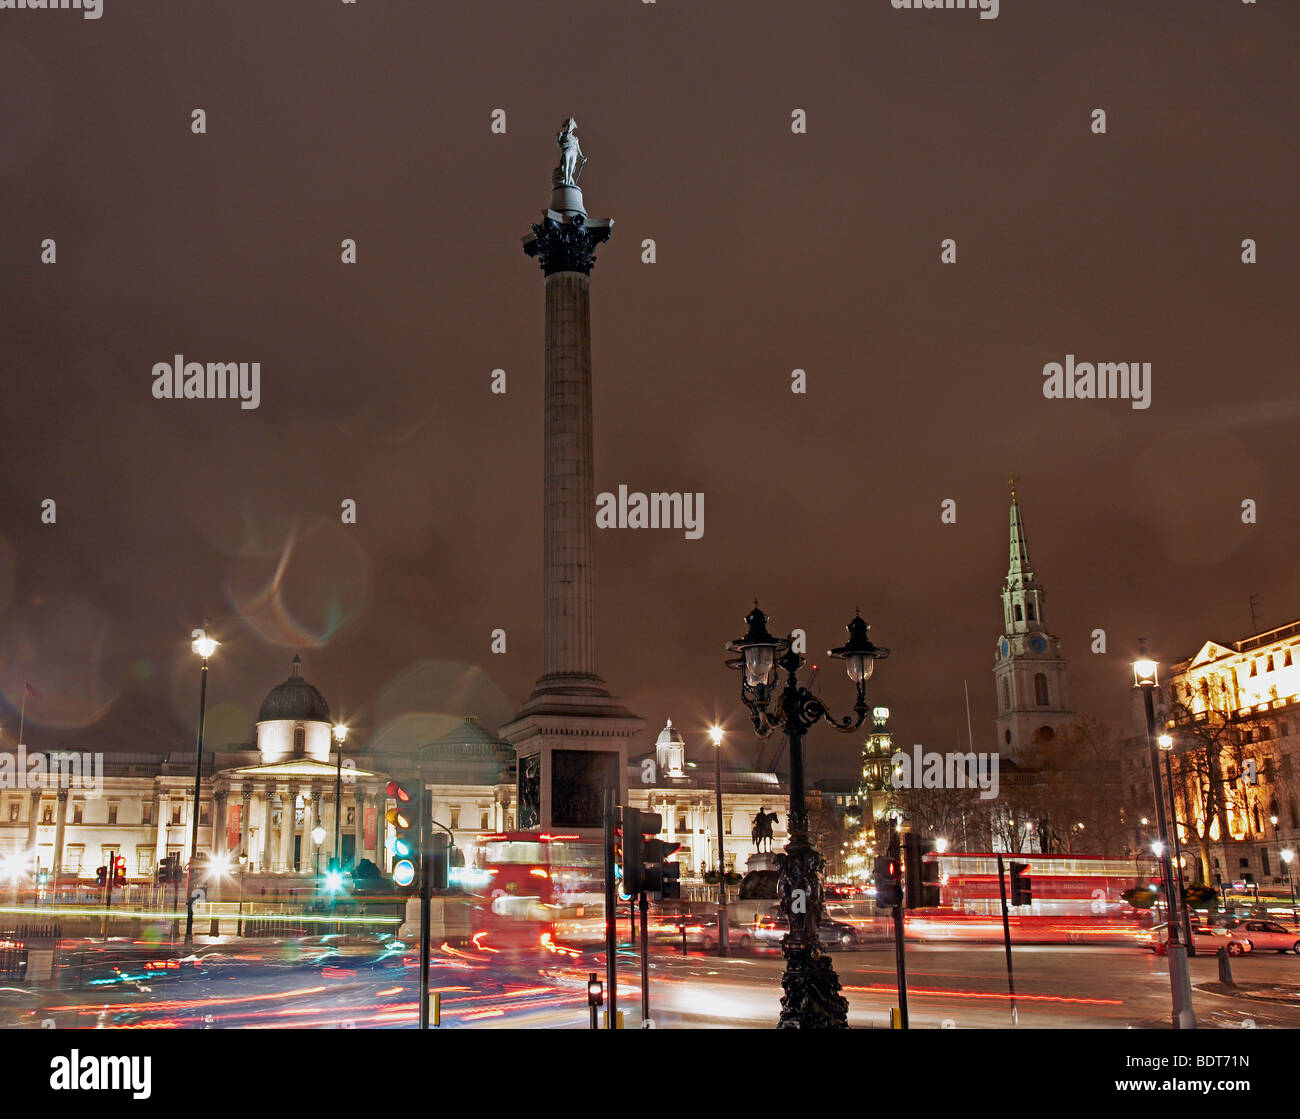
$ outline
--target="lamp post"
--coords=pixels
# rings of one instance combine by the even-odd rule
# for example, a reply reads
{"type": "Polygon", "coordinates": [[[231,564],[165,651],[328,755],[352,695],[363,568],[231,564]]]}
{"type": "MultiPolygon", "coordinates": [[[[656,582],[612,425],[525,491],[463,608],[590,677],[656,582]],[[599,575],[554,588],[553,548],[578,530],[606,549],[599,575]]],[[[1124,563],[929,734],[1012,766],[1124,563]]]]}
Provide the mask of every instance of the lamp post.
{"type": "MultiPolygon", "coordinates": [[[[318,822],[313,828],[310,834],[315,846],[315,875],[319,879],[319,863],[320,849],[326,837],[326,829],[318,822]]],[[[319,881],[316,886],[319,890],[319,881]]]]}
{"type": "Polygon", "coordinates": [[[1192,1004],[1186,952],[1179,920],[1180,900],[1176,895],[1168,838],[1158,750],[1155,735],[1155,719],[1153,693],[1158,683],[1158,665],[1147,653],[1145,640],[1141,640],[1139,659],[1133,663],[1134,685],[1143,691],[1149,761],[1152,773],[1156,820],[1159,837],[1159,855],[1163,875],[1168,915],[1167,925],[1169,933],[1168,954],[1173,1008],[1172,1023],[1173,1029],[1195,1029],[1196,1022],[1192,1004]]]}
{"type": "Polygon", "coordinates": [[[1172,736],[1167,733],[1161,733],[1157,738],[1157,744],[1160,752],[1164,757],[1165,769],[1168,789],[1170,822],[1173,835],[1174,865],[1176,869],[1176,885],[1180,906],[1182,936],[1189,955],[1195,955],[1195,947],[1191,936],[1190,913],[1187,905],[1184,900],[1184,890],[1183,859],[1178,827],[1177,804],[1172,775],[1171,759],[1174,745],[1172,736]]]}
{"type": "Polygon", "coordinates": [[[340,824],[342,812],[341,790],[342,786],[341,777],[341,769],[344,744],[346,740],[348,729],[345,724],[336,724],[332,731],[337,750],[334,834],[334,871],[341,874],[341,839],[340,824]]]}
{"type": "Polygon", "coordinates": [[[248,854],[242,849],[238,855],[240,887],[239,899],[237,911],[237,937],[242,938],[243,933],[242,922],[242,905],[244,893],[246,871],[248,860],[248,854]]]}
{"type": "Polygon", "coordinates": [[[821,720],[843,733],[855,732],[869,716],[864,689],[877,661],[890,653],[870,643],[867,623],[857,613],[848,626],[849,642],[828,654],[845,662],[846,671],[857,687],[853,715],[836,721],[819,698],[798,682],[797,674],[804,664],[804,657],[793,650],[793,638],[776,638],[767,631],[767,617],[756,605],[745,620],[749,628],[745,636],[726,644],[727,651],[741,654],[727,665],[741,670],[741,697],[759,737],[766,738],[778,729],[787,735],[790,746],[790,780],[789,839],[785,852],[777,856],[779,904],[789,929],[781,944],[786,963],[779,1028],[847,1028],[847,1002],[840,993],[840,982],[818,936],[823,911],[822,858],[809,843],[803,767],[803,736],[821,720]],[[777,687],[778,668],[787,674],[784,687],[777,687]]]}
{"type": "Polygon", "coordinates": [[[206,631],[209,623],[205,620],[204,627],[192,632],[192,651],[201,657],[201,674],[199,716],[197,736],[194,789],[192,811],[192,836],[190,858],[187,873],[187,916],[184,942],[186,946],[192,945],[195,898],[194,889],[194,869],[197,856],[199,822],[204,724],[209,659],[220,643],[208,636],[206,631]]]}
{"type": "Polygon", "coordinates": [[[1293,926],[1297,925],[1296,904],[1296,892],[1291,867],[1295,854],[1294,850],[1290,848],[1282,848],[1279,853],[1282,860],[1286,867],[1288,883],[1291,892],[1292,904],[1293,926]]]}
{"type": "Polygon", "coordinates": [[[720,726],[715,725],[710,728],[709,734],[715,748],[715,771],[717,838],[717,857],[719,921],[718,950],[720,956],[726,956],[729,949],[728,935],[729,929],[725,875],[725,863],[724,848],[725,838],[723,812],[721,764],[721,748],[724,731],[720,726]]]}

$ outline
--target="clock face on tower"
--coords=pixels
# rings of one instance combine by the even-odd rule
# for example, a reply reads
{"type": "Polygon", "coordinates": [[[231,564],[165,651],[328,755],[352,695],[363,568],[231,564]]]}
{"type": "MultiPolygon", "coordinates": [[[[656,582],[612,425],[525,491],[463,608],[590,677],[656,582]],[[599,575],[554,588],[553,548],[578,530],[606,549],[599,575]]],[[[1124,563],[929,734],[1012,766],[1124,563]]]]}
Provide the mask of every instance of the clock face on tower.
{"type": "Polygon", "coordinates": [[[1006,638],[1003,638],[1000,643],[999,649],[1002,658],[1007,658],[1010,654],[1010,645],[1006,638]]]}
{"type": "Polygon", "coordinates": [[[1041,654],[1045,652],[1047,648],[1047,642],[1041,635],[1035,634],[1028,640],[1029,649],[1036,654],[1041,654]]]}

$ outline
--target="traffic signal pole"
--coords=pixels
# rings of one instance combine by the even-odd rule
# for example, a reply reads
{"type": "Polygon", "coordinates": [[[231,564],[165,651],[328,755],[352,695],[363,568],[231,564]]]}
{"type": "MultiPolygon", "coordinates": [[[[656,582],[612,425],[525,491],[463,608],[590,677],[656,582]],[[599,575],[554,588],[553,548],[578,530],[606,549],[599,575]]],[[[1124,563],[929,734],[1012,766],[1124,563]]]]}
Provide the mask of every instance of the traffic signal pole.
{"type": "MultiPolygon", "coordinates": [[[[896,890],[897,896],[893,910],[894,931],[895,935],[897,983],[901,1029],[910,1029],[909,1022],[905,960],[904,905],[900,890],[896,890]]],[[[900,844],[897,831],[892,819],[889,849],[890,855],[897,867],[900,854],[900,844]]]]}
{"type": "Polygon", "coordinates": [[[421,794],[419,804],[419,846],[418,857],[420,889],[420,987],[419,1030],[429,1030],[430,1006],[431,894],[433,863],[431,852],[431,804],[421,775],[421,794]]]}
{"type": "Polygon", "coordinates": [[[1009,919],[1003,855],[999,853],[997,857],[998,864],[1000,896],[1006,961],[1009,987],[1012,1024],[1018,1026],[1018,1012],[1016,1004],[1012,959],[1011,943],[1009,931],[1009,919]]]}
{"type": "Polygon", "coordinates": [[[614,789],[606,789],[604,793],[604,844],[606,947],[606,985],[608,1008],[608,1028],[617,1029],[617,893],[614,866],[616,795],[614,789]]]}
{"type": "Polygon", "coordinates": [[[648,922],[647,918],[648,908],[647,892],[642,890],[639,897],[641,946],[642,1024],[650,1019],[649,985],[648,974],[648,922]]]}

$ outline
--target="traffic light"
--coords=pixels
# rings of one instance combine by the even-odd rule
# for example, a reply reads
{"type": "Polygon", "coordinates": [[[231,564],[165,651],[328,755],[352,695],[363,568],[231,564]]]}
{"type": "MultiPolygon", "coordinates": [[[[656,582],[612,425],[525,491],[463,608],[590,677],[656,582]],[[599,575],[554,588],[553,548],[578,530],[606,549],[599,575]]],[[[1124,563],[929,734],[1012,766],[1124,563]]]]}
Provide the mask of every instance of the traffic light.
{"type": "Polygon", "coordinates": [[[938,873],[939,869],[937,861],[926,861],[925,856],[935,851],[936,845],[933,839],[925,838],[914,832],[903,834],[903,845],[905,869],[905,903],[907,908],[937,907],[940,903],[938,873]]]}
{"type": "Polygon", "coordinates": [[[661,815],[645,812],[627,806],[623,810],[622,844],[623,894],[630,897],[653,888],[647,883],[646,864],[648,860],[646,838],[656,836],[663,826],[661,815]]]}
{"type": "Polygon", "coordinates": [[[96,886],[102,888],[107,884],[108,868],[105,866],[101,866],[97,868],[96,886]]]}
{"type": "Polygon", "coordinates": [[[900,863],[897,858],[889,855],[884,855],[875,858],[875,879],[876,905],[878,909],[892,909],[904,902],[900,863]]]}
{"type": "Polygon", "coordinates": [[[119,855],[113,861],[113,878],[115,886],[124,886],[126,882],[127,859],[123,856],[119,855]]]}
{"type": "Polygon", "coordinates": [[[450,840],[446,835],[439,833],[433,836],[431,840],[430,863],[430,885],[432,889],[445,890],[448,886],[450,857],[450,840]]]}
{"type": "Polygon", "coordinates": [[[1028,905],[1032,903],[1032,880],[1028,873],[1029,864],[1011,861],[1010,866],[1011,892],[1011,905],[1015,906],[1028,905]]]}
{"type": "Polygon", "coordinates": [[[414,790],[396,781],[390,781],[386,788],[386,797],[396,802],[394,806],[386,811],[386,821],[394,830],[393,847],[393,878],[396,885],[403,888],[410,885],[415,881],[417,863],[421,853],[421,845],[419,841],[420,805],[418,788],[414,790]]]}
{"type": "MultiPolygon", "coordinates": [[[[659,900],[680,898],[680,863],[667,861],[668,857],[680,851],[681,844],[647,837],[643,843],[643,858],[642,871],[645,890],[659,900]]],[[[647,814],[642,814],[643,823],[647,814]]]]}

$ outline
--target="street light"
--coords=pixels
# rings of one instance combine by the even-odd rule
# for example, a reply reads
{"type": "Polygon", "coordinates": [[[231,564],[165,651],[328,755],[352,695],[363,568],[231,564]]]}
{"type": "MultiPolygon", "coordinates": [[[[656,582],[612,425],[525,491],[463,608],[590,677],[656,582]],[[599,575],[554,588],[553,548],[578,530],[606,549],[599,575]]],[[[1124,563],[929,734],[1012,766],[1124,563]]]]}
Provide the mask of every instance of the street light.
{"type": "Polygon", "coordinates": [[[845,662],[846,672],[857,688],[853,715],[836,721],[819,698],[796,680],[805,658],[793,650],[793,637],[778,638],[767,632],[767,616],[756,605],[745,620],[748,626],[745,636],[727,643],[726,650],[741,655],[726,664],[742,671],[741,700],[748,709],[757,735],[764,739],[778,729],[786,734],[790,747],[790,780],[789,839],[784,853],[777,856],[779,905],[790,930],[781,943],[786,962],[780,1026],[786,1028],[847,1028],[847,1006],[829,956],[825,954],[818,931],[822,913],[822,858],[809,843],[803,767],[803,736],[822,720],[843,733],[855,732],[866,720],[870,710],[865,697],[865,684],[872,674],[875,660],[889,656],[889,651],[875,646],[868,638],[869,624],[857,613],[848,625],[849,641],[828,654],[845,662]],[[785,686],[777,690],[777,668],[787,673],[785,686]],[[808,905],[799,905],[796,900],[807,899],[808,905]]]}
{"type": "Polygon", "coordinates": [[[1178,916],[1182,908],[1176,889],[1167,834],[1166,817],[1156,738],[1153,693],[1158,684],[1158,665],[1149,655],[1142,638],[1139,658],[1133,663],[1134,685],[1142,690],[1146,717],[1146,733],[1153,786],[1156,821],[1159,835],[1158,854],[1163,874],[1168,913],[1169,944],[1168,953],[1173,1008],[1172,1025],[1174,1029],[1195,1029],[1196,1023],[1192,1004],[1186,950],[1178,916]]]}
{"type": "Polygon", "coordinates": [[[728,936],[727,903],[724,848],[725,838],[723,815],[722,782],[721,773],[721,751],[724,732],[720,725],[714,724],[709,731],[709,736],[715,748],[715,770],[717,837],[717,857],[719,924],[718,947],[720,956],[727,955],[729,947],[728,936]]]}
{"type": "Polygon", "coordinates": [[[1168,787],[1170,821],[1173,833],[1173,850],[1177,875],[1177,888],[1180,901],[1183,939],[1190,952],[1194,952],[1194,946],[1191,935],[1190,920],[1190,912],[1184,900],[1185,893],[1183,869],[1185,864],[1181,850],[1177,814],[1177,803],[1172,775],[1171,760],[1174,744],[1173,738],[1168,732],[1158,735],[1157,744],[1160,752],[1164,755],[1165,769],[1168,787]]]}
{"type": "Polygon", "coordinates": [[[187,869],[187,913],[184,944],[188,946],[193,943],[193,925],[195,900],[193,874],[197,856],[201,784],[203,741],[208,670],[208,660],[221,644],[209,636],[207,630],[210,624],[206,619],[203,627],[192,631],[192,651],[201,658],[201,677],[199,715],[196,751],[195,776],[192,811],[192,838],[189,865],[187,869]]]}
{"type": "Polygon", "coordinates": [[[238,854],[240,888],[237,916],[237,937],[242,938],[243,933],[242,926],[242,904],[244,893],[246,868],[248,860],[248,854],[242,850],[238,854]]]}
{"type": "Polygon", "coordinates": [[[1296,909],[1296,894],[1294,882],[1292,876],[1291,865],[1295,855],[1294,849],[1288,848],[1282,848],[1279,853],[1282,860],[1286,866],[1288,882],[1291,892],[1292,898],[1293,920],[1293,926],[1297,924],[1296,909]]]}
{"type": "Polygon", "coordinates": [[[337,752],[336,775],[336,786],[334,832],[334,870],[341,873],[341,843],[340,822],[342,813],[341,790],[341,769],[344,745],[348,732],[346,725],[340,723],[335,725],[332,730],[337,752]]]}
{"type": "Polygon", "coordinates": [[[318,821],[310,833],[316,849],[315,852],[315,874],[319,878],[319,862],[320,848],[324,841],[326,836],[326,830],[318,821]]]}

